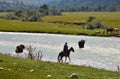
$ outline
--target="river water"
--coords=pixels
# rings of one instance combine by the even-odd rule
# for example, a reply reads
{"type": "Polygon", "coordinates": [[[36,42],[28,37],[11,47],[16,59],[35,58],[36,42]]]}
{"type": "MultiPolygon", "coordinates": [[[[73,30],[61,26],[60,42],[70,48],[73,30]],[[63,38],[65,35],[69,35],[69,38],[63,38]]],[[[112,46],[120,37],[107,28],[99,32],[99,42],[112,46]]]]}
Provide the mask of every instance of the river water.
{"type": "MultiPolygon", "coordinates": [[[[43,56],[42,60],[45,61],[57,62],[57,58],[58,54],[63,48],[64,43],[67,42],[70,49],[71,45],[73,48],[74,46],[75,52],[70,54],[71,60],[70,64],[81,65],[90,66],[102,69],[110,70],[115,71],[117,70],[117,66],[120,65],[120,38],[110,37],[98,37],[86,36],[68,35],[49,34],[33,33],[22,33],[4,32],[0,32],[0,52],[7,54],[15,54],[15,47],[20,44],[29,45],[33,45],[31,46],[36,47],[36,50],[41,50],[43,55],[43,56]],[[85,48],[81,49],[78,48],[78,44],[77,44],[80,39],[86,39],[85,48]]],[[[23,55],[25,54],[20,54],[23,55]]]]}

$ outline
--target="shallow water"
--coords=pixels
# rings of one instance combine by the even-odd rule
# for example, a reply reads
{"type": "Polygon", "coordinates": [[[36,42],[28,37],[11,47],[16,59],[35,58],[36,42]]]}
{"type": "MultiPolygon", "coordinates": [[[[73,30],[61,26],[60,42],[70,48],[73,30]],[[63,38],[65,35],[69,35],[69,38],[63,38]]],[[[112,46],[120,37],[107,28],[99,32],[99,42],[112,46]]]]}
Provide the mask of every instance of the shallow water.
{"type": "MultiPolygon", "coordinates": [[[[71,60],[70,64],[83,65],[90,66],[98,68],[102,68],[107,70],[111,70],[113,71],[117,70],[117,66],[120,65],[120,38],[108,37],[95,37],[85,36],[67,35],[50,34],[32,33],[22,33],[4,32],[0,32],[0,52],[5,53],[15,54],[15,47],[20,44],[29,45],[31,44],[32,45],[38,49],[36,50],[41,50],[43,54],[43,56],[42,60],[47,61],[57,62],[57,56],[58,54],[63,48],[64,43],[67,42],[69,47],[73,46],[75,50],[75,51],[73,54],[71,51],[71,60]],[[81,49],[78,48],[78,44],[77,44],[80,39],[86,39],[85,48],[81,49]]],[[[24,55],[23,53],[22,55],[24,55]]]]}

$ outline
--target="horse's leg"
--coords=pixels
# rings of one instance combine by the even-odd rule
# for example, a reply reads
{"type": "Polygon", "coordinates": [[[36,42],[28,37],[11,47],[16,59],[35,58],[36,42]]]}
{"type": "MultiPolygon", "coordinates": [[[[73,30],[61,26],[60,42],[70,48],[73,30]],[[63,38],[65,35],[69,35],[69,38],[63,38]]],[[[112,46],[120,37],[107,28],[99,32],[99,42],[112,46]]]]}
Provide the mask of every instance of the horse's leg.
{"type": "Polygon", "coordinates": [[[70,56],[68,56],[69,60],[69,63],[71,61],[70,56]]]}
{"type": "Polygon", "coordinates": [[[63,61],[63,57],[62,55],[60,60],[61,60],[62,63],[63,61]]]}
{"type": "Polygon", "coordinates": [[[65,55],[65,63],[67,61],[67,57],[65,55]]]}
{"type": "Polygon", "coordinates": [[[58,61],[60,64],[60,59],[58,57],[58,61]]]}
{"type": "Polygon", "coordinates": [[[63,62],[62,58],[64,57],[62,56],[60,56],[59,61],[59,62],[63,62]]]}

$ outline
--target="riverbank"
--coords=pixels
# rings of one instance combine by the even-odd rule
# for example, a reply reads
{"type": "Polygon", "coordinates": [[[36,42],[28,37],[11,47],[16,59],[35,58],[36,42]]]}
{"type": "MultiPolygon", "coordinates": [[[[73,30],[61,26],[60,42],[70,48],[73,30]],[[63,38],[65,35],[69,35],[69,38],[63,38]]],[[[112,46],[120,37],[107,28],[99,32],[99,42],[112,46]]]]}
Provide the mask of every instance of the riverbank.
{"type": "Polygon", "coordinates": [[[102,30],[100,29],[96,29],[92,31],[87,29],[83,29],[80,27],[73,25],[66,25],[54,23],[44,22],[46,21],[42,22],[24,22],[17,20],[10,20],[0,19],[0,31],[9,32],[21,32],[36,33],[45,33],[58,34],[62,34],[77,35],[86,35],[91,36],[95,35],[95,31],[102,30]]]}
{"type": "MultiPolygon", "coordinates": [[[[69,12],[63,13],[63,16],[49,16],[43,17],[43,21],[39,22],[25,22],[18,20],[6,20],[1,18],[0,21],[0,31],[9,32],[19,32],[36,33],[43,33],[60,34],[64,34],[75,35],[79,35],[96,36],[104,37],[113,36],[118,37],[120,36],[120,32],[116,35],[104,33],[105,31],[105,29],[93,29],[95,30],[84,29],[82,25],[77,25],[79,26],[72,24],[66,24],[64,23],[77,22],[86,22],[88,18],[88,17],[93,16],[100,20],[100,21],[105,24],[104,25],[110,28],[114,28],[115,27],[120,28],[120,22],[119,24],[120,20],[119,17],[118,17],[120,13],[118,12],[77,12],[69,13],[71,12],[69,12]],[[62,23],[59,23],[60,22],[62,23]]],[[[2,16],[6,15],[6,13],[0,13],[0,16],[2,16]]]]}
{"type": "Polygon", "coordinates": [[[120,77],[120,73],[118,72],[116,72],[99,69],[88,67],[83,66],[67,65],[69,64],[55,63],[47,62],[37,61],[25,59],[20,58],[12,57],[5,55],[0,54],[0,78],[3,79],[29,79],[27,78],[32,79],[46,79],[50,78],[55,79],[71,79],[70,76],[72,73],[76,73],[78,76],[78,78],[76,79],[110,79],[108,78],[113,79],[118,79],[120,77]]]}

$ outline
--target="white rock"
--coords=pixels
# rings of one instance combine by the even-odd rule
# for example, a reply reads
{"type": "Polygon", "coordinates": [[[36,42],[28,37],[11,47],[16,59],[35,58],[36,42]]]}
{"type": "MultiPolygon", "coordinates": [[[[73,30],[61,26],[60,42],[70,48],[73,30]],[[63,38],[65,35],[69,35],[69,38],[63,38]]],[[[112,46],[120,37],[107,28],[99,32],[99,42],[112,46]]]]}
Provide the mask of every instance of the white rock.
{"type": "Polygon", "coordinates": [[[1,67],[0,66],[0,70],[3,70],[5,68],[1,67]]]}
{"type": "Polygon", "coordinates": [[[75,73],[74,73],[69,77],[72,78],[78,78],[78,75],[75,73]]]}
{"type": "Polygon", "coordinates": [[[9,68],[6,70],[11,71],[11,69],[9,68]]]}
{"type": "Polygon", "coordinates": [[[48,79],[49,78],[53,77],[51,75],[47,75],[48,79]]]}
{"type": "Polygon", "coordinates": [[[33,72],[34,70],[35,69],[31,69],[30,72],[33,72]]]}

